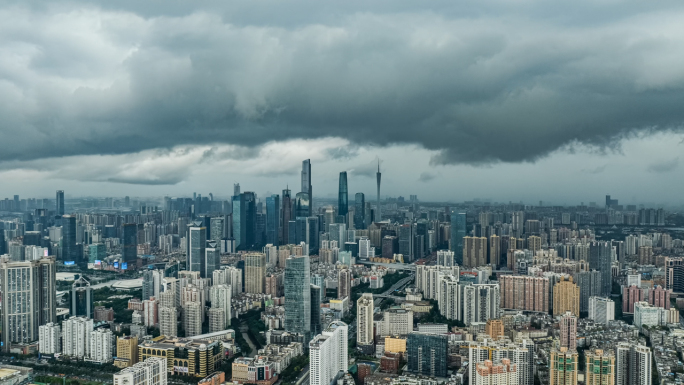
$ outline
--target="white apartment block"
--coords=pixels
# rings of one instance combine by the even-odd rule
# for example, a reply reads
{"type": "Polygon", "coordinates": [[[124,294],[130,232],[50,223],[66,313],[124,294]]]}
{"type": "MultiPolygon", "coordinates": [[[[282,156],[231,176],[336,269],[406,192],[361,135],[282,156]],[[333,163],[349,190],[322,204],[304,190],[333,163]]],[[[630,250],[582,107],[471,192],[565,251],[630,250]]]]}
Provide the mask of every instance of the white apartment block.
{"type": "Polygon", "coordinates": [[[171,337],[176,337],[178,334],[177,330],[178,324],[177,326],[178,310],[174,307],[163,307],[159,307],[159,316],[160,334],[171,337]]]}
{"type": "Polygon", "coordinates": [[[357,341],[357,345],[368,345],[373,343],[373,316],[374,306],[373,295],[369,293],[364,293],[357,301],[357,326],[358,324],[357,341]]]}
{"type": "Polygon", "coordinates": [[[344,323],[340,321],[334,321],[322,333],[318,335],[309,343],[310,365],[310,377],[309,381],[310,385],[329,385],[339,372],[346,372],[348,367],[348,326],[344,323]]]}
{"type": "Polygon", "coordinates": [[[113,361],[113,344],[114,336],[110,329],[98,329],[90,333],[90,338],[89,361],[100,363],[108,363],[113,361]]]}
{"type": "Polygon", "coordinates": [[[39,327],[39,352],[42,354],[49,354],[62,353],[61,346],[61,329],[59,324],[52,323],[48,323],[39,327]]]}
{"type": "Polygon", "coordinates": [[[210,299],[212,308],[220,308],[224,310],[224,324],[221,330],[229,328],[232,316],[231,311],[231,307],[232,289],[230,285],[221,284],[210,287],[210,299]]]}
{"type": "Polygon", "coordinates": [[[656,326],[660,325],[661,315],[661,308],[651,306],[648,302],[642,301],[634,304],[634,325],[640,328],[643,326],[656,326]]]}
{"type": "Polygon", "coordinates": [[[168,373],[167,366],[167,362],[166,358],[158,357],[151,357],[142,362],[136,364],[131,367],[126,368],[119,372],[113,375],[113,385],[166,385],[168,373]]]}
{"type": "Polygon", "coordinates": [[[413,311],[404,309],[390,309],[385,311],[383,317],[382,337],[387,336],[395,336],[406,335],[413,331],[413,311]]]}
{"type": "Polygon", "coordinates": [[[606,324],[610,321],[615,320],[615,303],[611,299],[597,296],[593,296],[589,298],[589,311],[588,318],[593,320],[597,323],[606,324]]]}
{"type": "Polygon", "coordinates": [[[62,322],[63,348],[62,353],[67,356],[81,358],[85,358],[89,356],[90,344],[90,335],[93,330],[93,320],[83,317],[77,317],[73,316],[62,322]]]}
{"type": "Polygon", "coordinates": [[[441,315],[450,320],[460,320],[461,291],[458,277],[453,275],[446,275],[441,277],[439,288],[439,293],[438,306],[441,315]]]}

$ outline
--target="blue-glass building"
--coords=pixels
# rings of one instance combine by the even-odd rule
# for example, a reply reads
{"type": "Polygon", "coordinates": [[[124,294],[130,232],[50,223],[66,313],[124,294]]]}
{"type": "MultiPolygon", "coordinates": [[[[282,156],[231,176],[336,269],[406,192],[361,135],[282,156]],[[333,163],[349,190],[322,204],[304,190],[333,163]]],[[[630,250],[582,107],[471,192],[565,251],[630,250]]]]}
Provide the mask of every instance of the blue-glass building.
{"type": "Polygon", "coordinates": [[[408,370],[414,373],[431,376],[446,377],[447,372],[448,339],[447,335],[418,332],[413,332],[408,335],[407,344],[408,370]]]}
{"type": "Polygon", "coordinates": [[[292,333],[300,333],[306,336],[306,342],[311,338],[311,297],[310,274],[310,266],[309,255],[304,256],[292,256],[287,259],[286,264],[284,281],[285,291],[285,330],[292,333]]]}
{"type": "Polygon", "coordinates": [[[241,250],[249,250],[254,246],[256,233],[256,194],[252,192],[245,192],[232,197],[233,209],[233,237],[236,243],[236,249],[241,250]]]}
{"type": "Polygon", "coordinates": [[[206,233],[206,227],[189,227],[188,238],[189,245],[188,249],[186,270],[200,272],[200,276],[203,278],[208,278],[204,275],[206,272],[205,267],[206,233]]]}
{"type": "Polygon", "coordinates": [[[338,216],[346,216],[348,213],[348,193],[347,176],[347,172],[340,172],[339,181],[338,204],[338,216]]]}
{"type": "Polygon", "coordinates": [[[275,246],[279,246],[280,220],[280,200],[279,195],[275,194],[271,196],[266,198],[266,244],[272,244],[275,246]]]}
{"type": "Polygon", "coordinates": [[[363,193],[355,193],[355,198],[354,225],[355,229],[366,229],[366,225],[365,220],[366,216],[365,209],[365,197],[363,193]]]}

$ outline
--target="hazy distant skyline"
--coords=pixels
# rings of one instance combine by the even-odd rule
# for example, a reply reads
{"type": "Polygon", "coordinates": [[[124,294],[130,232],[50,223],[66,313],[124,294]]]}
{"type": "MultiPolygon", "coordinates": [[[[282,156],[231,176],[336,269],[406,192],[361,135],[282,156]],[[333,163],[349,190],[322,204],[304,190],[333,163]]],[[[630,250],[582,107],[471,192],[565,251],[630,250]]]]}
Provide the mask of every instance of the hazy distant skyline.
{"type": "Polygon", "coordinates": [[[311,158],[314,196],[335,197],[339,171],[349,171],[349,193],[363,192],[374,199],[377,159],[382,159],[382,196],[415,195],[426,201],[484,200],[563,204],[600,203],[608,193],[625,203],[684,204],[681,164],[684,114],[684,3],[678,2],[581,1],[565,4],[531,1],[350,1],[341,3],[298,1],[237,1],[227,2],[97,1],[3,2],[0,15],[0,197],[52,197],[58,188],[73,196],[179,196],[193,194],[228,196],[237,181],[244,191],[279,193],[287,186],[298,192],[301,160],[311,158]]]}

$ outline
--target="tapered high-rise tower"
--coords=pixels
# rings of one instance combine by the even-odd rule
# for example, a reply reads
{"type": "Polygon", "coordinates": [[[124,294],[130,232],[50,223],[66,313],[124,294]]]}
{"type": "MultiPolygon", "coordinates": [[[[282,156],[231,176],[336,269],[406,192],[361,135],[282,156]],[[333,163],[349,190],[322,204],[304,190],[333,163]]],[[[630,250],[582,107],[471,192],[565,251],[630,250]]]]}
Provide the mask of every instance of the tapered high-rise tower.
{"type": "Polygon", "coordinates": [[[380,222],[382,219],[381,208],[380,197],[381,175],[379,158],[378,161],[378,170],[376,174],[377,182],[377,212],[375,220],[375,222],[380,222]]]}
{"type": "Polygon", "coordinates": [[[347,175],[347,171],[342,171],[344,172],[340,172],[339,181],[338,206],[338,216],[345,218],[348,213],[348,194],[347,175]]]}
{"type": "Polygon", "coordinates": [[[311,177],[311,164],[310,159],[302,161],[301,184],[301,192],[304,192],[308,194],[309,202],[309,213],[305,216],[312,216],[313,202],[312,190],[311,177]]]}

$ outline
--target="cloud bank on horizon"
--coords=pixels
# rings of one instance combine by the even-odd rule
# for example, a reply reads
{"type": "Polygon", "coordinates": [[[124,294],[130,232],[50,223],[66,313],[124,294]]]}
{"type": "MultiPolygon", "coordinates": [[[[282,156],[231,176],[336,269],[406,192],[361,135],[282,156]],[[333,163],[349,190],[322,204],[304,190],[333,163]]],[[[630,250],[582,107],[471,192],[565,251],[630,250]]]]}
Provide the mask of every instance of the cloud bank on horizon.
{"type": "MultiPolygon", "coordinates": [[[[507,1],[494,2],[465,2],[462,14],[452,5],[436,1],[430,10],[406,8],[390,3],[350,10],[320,21],[315,12],[293,24],[280,24],[275,10],[246,20],[231,15],[231,9],[179,9],[175,15],[151,14],[135,7],[110,9],[88,3],[63,3],[37,8],[17,4],[0,9],[0,75],[0,128],[7,139],[0,144],[0,160],[13,160],[86,154],[117,154],[185,144],[226,143],[253,146],[280,139],[339,137],[358,143],[381,145],[410,143],[441,152],[434,163],[530,162],[562,147],[578,143],[601,146],[639,130],[678,130],[684,118],[684,56],[679,48],[684,44],[684,5],[666,1],[648,10],[628,2],[578,2],[572,15],[544,16],[549,5],[539,1],[522,2],[518,12],[507,1]],[[607,9],[627,6],[616,16],[606,16],[607,9]],[[490,10],[498,4],[505,9],[495,12],[490,10]]],[[[320,9],[325,6],[299,1],[292,13],[307,5],[320,9]]],[[[263,2],[266,7],[279,7],[273,2],[263,2]]]]}
{"type": "MultiPolygon", "coordinates": [[[[580,147],[602,151],[619,149],[621,140],[659,133],[680,133],[684,119],[684,3],[673,1],[651,3],[611,0],[551,4],[540,0],[442,1],[350,1],[343,4],[297,0],[290,2],[237,0],[195,3],[150,1],[88,2],[70,1],[5,3],[0,10],[0,169],[44,170],[59,163],[61,176],[70,178],[68,162],[40,165],[41,160],[130,155],[137,165],[100,176],[74,171],[75,179],[154,185],[179,183],[190,173],[184,162],[202,163],[206,156],[251,159],[271,143],[293,143],[299,140],[329,140],[342,145],[326,149],[329,158],[352,158],[359,146],[385,147],[415,145],[430,152],[430,165],[480,165],[535,162],[558,151],[571,152],[580,147]],[[215,155],[215,148],[231,149],[215,155]],[[200,157],[197,149],[210,152],[200,157]]],[[[678,153],[649,167],[650,172],[663,173],[678,167],[678,153]]],[[[374,167],[365,160],[357,165],[359,175],[372,175],[374,167]]],[[[418,180],[428,183],[435,175],[424,169],[418,180]]]]}

